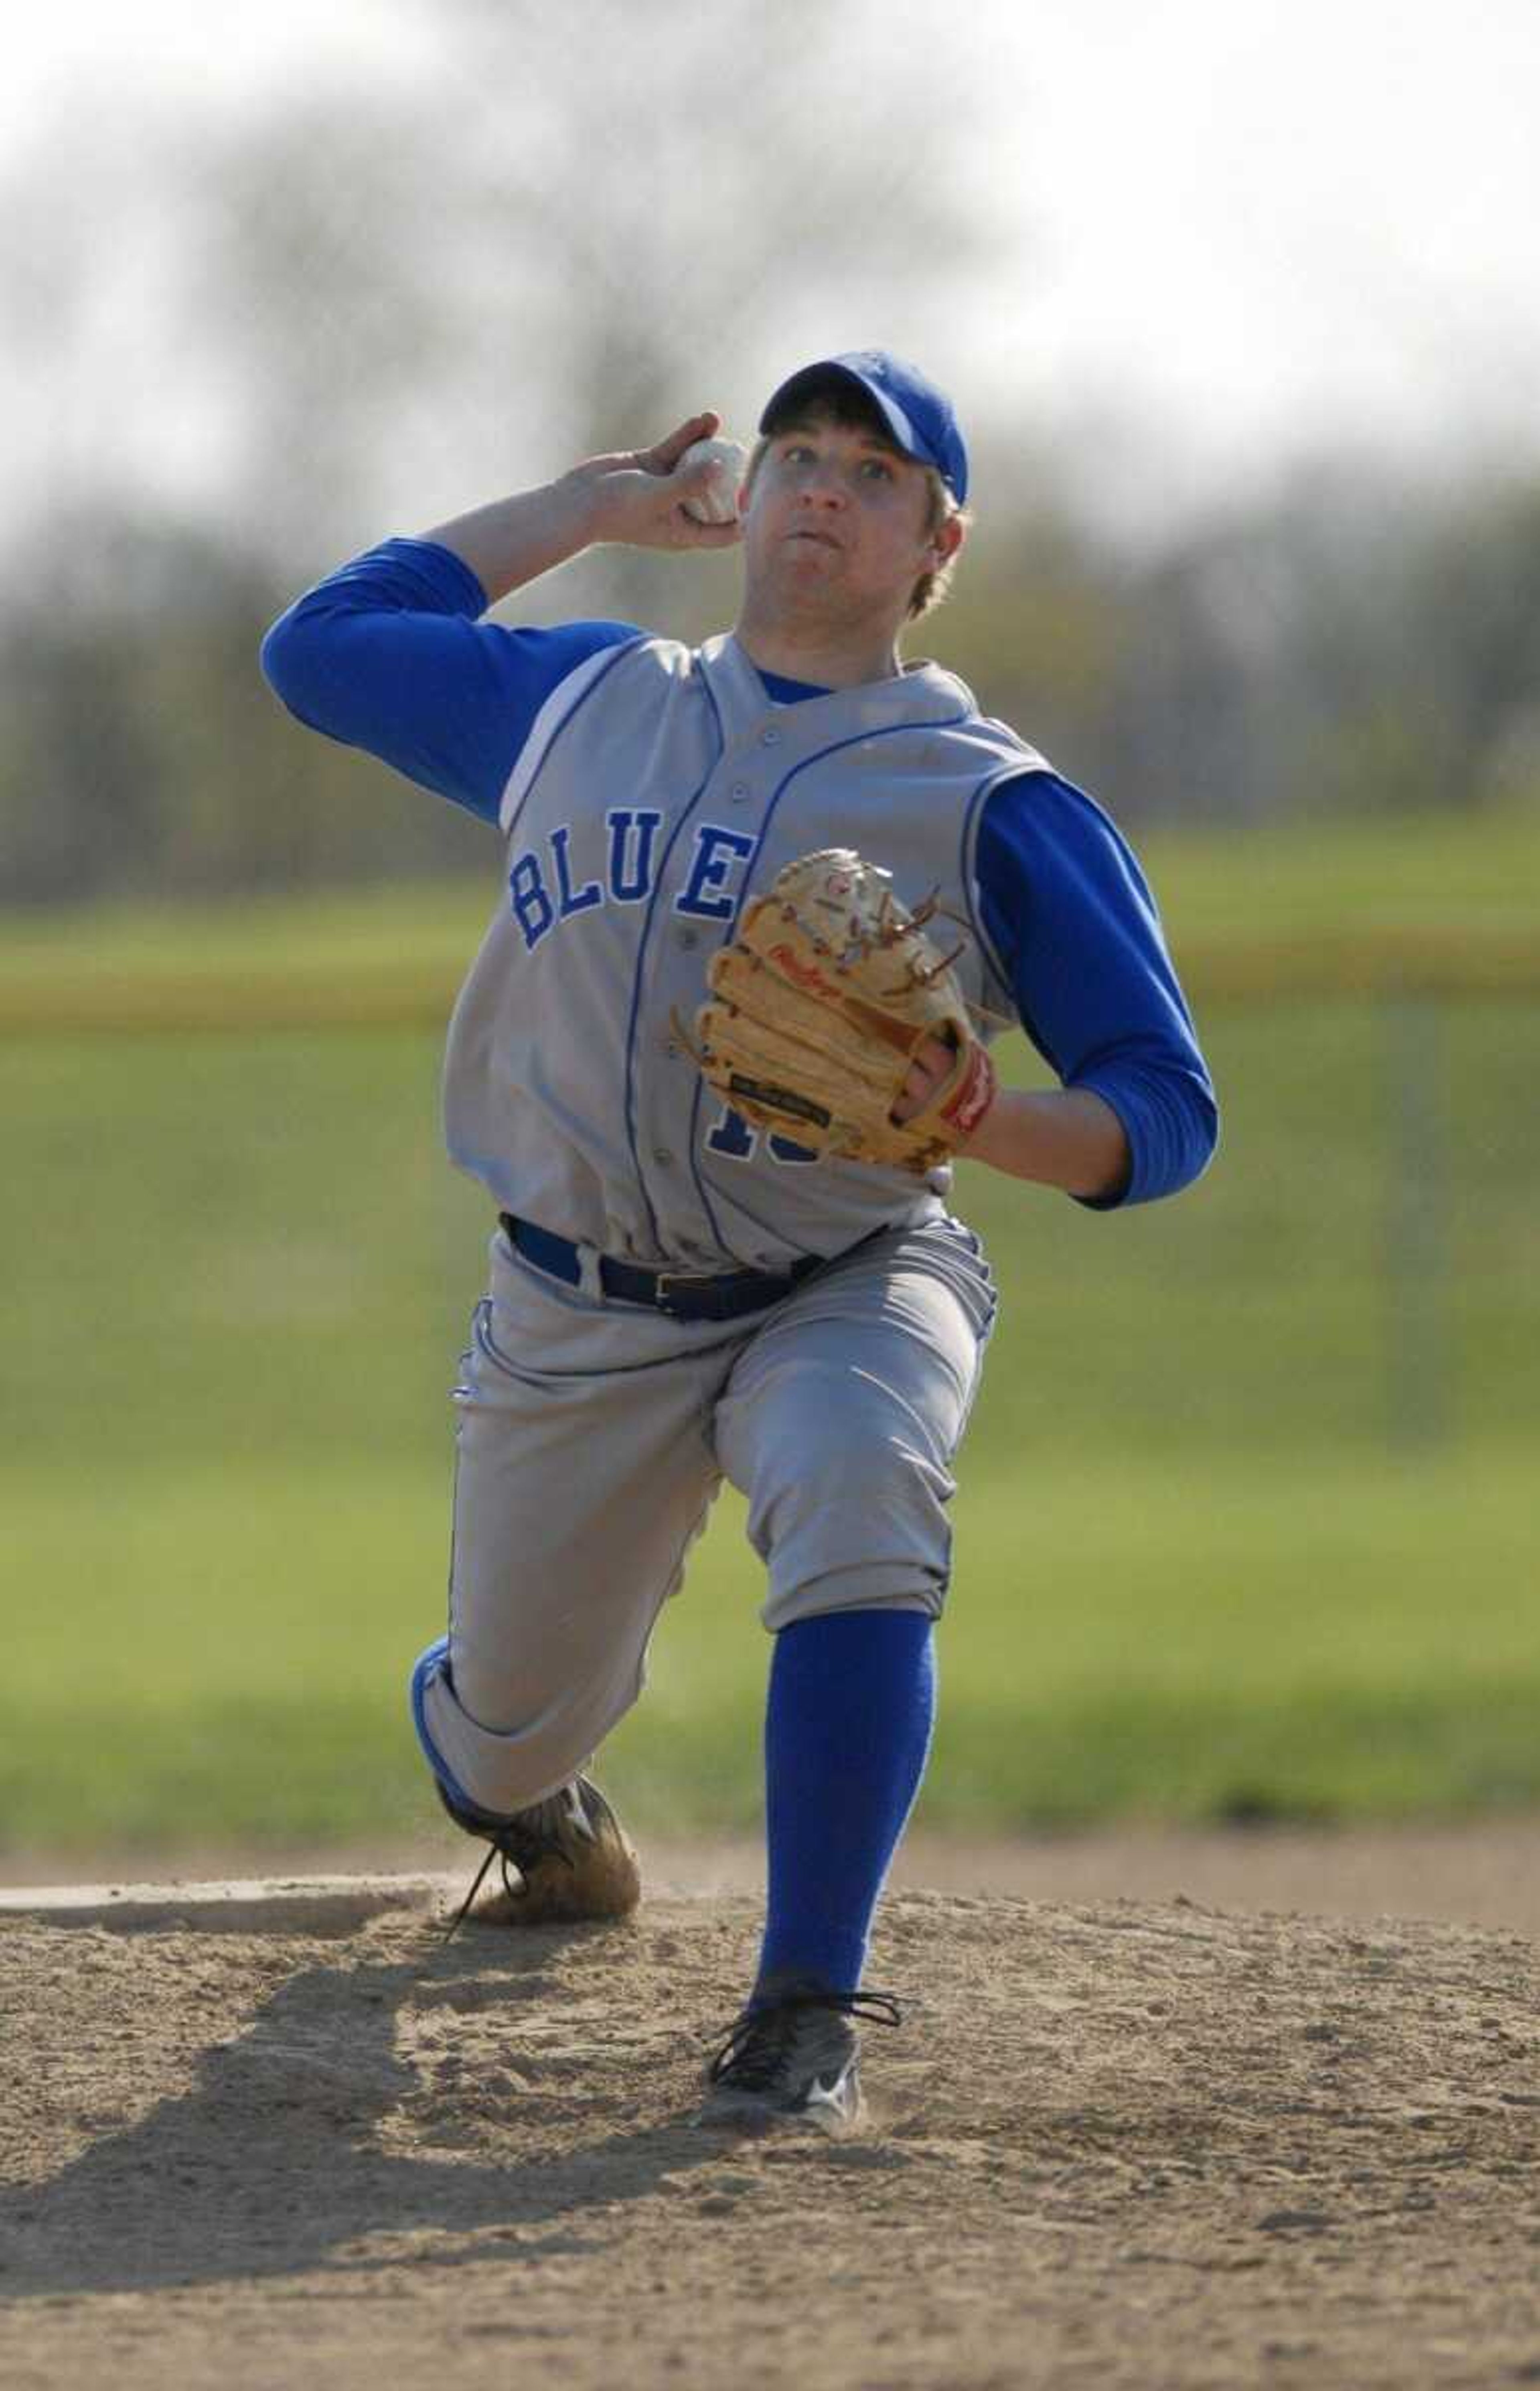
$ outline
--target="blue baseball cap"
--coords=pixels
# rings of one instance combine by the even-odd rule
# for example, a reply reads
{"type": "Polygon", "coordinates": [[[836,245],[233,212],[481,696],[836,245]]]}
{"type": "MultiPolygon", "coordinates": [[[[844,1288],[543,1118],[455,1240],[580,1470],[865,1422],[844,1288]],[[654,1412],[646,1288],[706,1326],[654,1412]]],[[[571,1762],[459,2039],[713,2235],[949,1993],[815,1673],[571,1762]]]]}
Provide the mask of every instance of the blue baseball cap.
{"type": "Polygon", "coordinates": [[[959,506],[965,502],[969,480],[966,449],[950,401],[916,367],[881,349],[841,354],[809,366],[795,373],[775,391],[761,415],[759,429],[763,434],[804,399],[810,399],[832,381],[853,384],[874,404],[897,446],[910,457],[935,469],[959,506]]]}

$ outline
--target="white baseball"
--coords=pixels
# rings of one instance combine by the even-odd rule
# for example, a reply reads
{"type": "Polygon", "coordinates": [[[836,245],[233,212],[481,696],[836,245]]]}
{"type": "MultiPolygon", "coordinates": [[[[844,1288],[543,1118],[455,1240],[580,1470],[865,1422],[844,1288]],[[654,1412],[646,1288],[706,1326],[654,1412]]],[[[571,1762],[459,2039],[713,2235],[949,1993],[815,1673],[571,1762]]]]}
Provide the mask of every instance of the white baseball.
{"type": "Polygon", "coordinates": [[[689,446],[675,470],[680,472],[708,461],[713,468],[710,480],[681,501],[686,513],[703,523],[723,523],[736,521],[738,513],[737,496],[748,463],[748,451],[741,442],[721,437],[702,439],[689,446]]]}

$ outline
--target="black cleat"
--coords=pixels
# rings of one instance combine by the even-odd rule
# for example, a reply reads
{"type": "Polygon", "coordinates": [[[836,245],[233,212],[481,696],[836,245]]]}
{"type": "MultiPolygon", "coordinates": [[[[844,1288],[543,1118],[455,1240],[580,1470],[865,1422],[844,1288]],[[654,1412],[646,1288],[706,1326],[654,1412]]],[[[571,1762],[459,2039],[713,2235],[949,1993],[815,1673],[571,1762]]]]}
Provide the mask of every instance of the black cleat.
{"type": "Polygon", "coordinates": [[[770,1978],[736,2020],[708,2068],[708,2094],[700,2122],[751,2125],[777,2117],[800,2118],[835,2138],[854,2132],[865,2113],[859,2072],[859,2041],[853,2019],[863,2018],[895,2027],[902,2022],[899,2003],[880,1991],[831,1992],[811,1978],[792,1976],[770,1978]]]}
{"type": "Polygon", "coordinates": [[[468,1916],[494,1859],[501,1863],[502,1891],[480,1913],[484,1923],[532,1925],[622,1918],[637,1907],[641,1887],[636,1854],[609,1803],[589,1779],[580,1774],[555,1793],[504,1820],[459,1807],[439,1786],[440,1798],[453,1821],[466,1832],[487,1841],[488,1853],[447,1933],[451,1936],[468,1916]]]}

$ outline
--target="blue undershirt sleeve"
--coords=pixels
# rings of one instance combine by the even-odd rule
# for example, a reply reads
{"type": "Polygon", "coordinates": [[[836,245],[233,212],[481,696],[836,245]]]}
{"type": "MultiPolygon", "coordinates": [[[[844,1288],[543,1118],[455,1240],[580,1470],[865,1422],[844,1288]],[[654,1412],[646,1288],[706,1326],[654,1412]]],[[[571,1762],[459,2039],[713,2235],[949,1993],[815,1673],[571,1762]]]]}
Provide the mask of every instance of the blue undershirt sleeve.
{"type": "Polygon", "coordinates": [[[1110,1209],[1174,1194],[1204,1170],[1217,1143],[1218,1116],[1211,1081],[1162,933],[1156,902],[1132,849],[1094,801],[1049,772],[1015,775],[990,793],[976,847],[981,920],[1015,994],[1024,1029],[1065,1086],[1095,1092],[1116,1111],[1129,1139],[1132,1164],[1125,1185],[1111,1196],[1081,1200],[1094,1209],[1110,1209]]]}
{"type": "Polygon", "coordinates": [[[262,643],[262,667],[276,694],[304,725],[378,757],[418,784],[494,823],[510,773],[541,707],[555,688],[595,652],[642,636],[633,625],[585,620],[551,628],[512,628],[482,621],[487,600],[479,579],[454,552],[434,542],[404,538],[389,540],[327,576],[277,620],[262,643]]]}

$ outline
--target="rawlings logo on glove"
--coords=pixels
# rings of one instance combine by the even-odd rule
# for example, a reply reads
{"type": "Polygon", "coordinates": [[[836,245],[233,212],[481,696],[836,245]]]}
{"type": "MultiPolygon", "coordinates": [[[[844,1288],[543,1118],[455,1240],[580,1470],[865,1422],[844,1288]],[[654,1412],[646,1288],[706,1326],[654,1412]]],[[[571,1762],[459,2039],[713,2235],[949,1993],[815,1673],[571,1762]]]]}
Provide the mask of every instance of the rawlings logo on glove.
{"type": "Polygon", "coordinates": [[[894,898],[888,876],[848,849],[814,852],[784,868],[769,892],[745,907],[735,939],[714,957],[709,971],[710,999],[698,1014],[696,1060],[705,1080],[750,1123],[789,1133],[818,1155],[925,1172],[947,1159],[978,1125],[993,1097],[996,1079],[986,1050],[975,1032],[951,962],[925,934],[935,900],[912,914],[894,898]],[[911,1118],[897,1119],[911,1067],[929,1042],[952,1059],[911,1118]]]}

